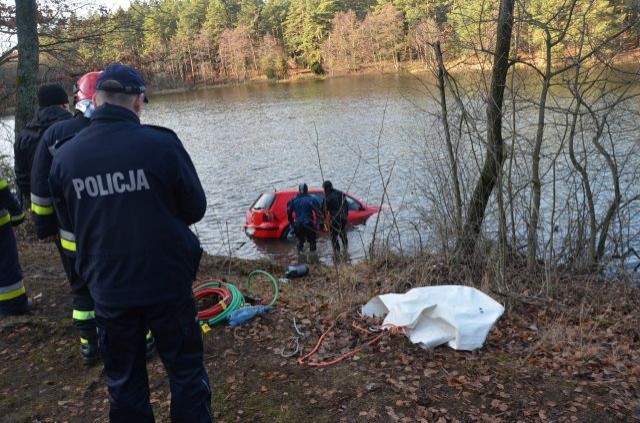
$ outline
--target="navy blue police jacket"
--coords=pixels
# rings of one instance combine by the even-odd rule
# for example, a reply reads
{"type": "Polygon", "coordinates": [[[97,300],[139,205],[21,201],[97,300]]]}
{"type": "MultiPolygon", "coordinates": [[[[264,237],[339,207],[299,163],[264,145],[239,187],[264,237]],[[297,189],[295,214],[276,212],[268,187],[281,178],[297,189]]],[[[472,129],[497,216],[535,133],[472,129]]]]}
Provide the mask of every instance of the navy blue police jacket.
{"type": "Polygon", "coordinates": [[[31,207],[37,238],[42,239],[58,234],[58,223],[50,193],[48,179],[53,157],[58,149],[84,128],[89,127],[90,120],[78,111],[72,119],[56,122],[45,131],[35,153],[33,164],[31,170],[31,207]]]}
{"type": "Polygon", "coordinates": [[[89,284],[90,291],[96,303],[113,307],[133,307],[172,301],[192,296],[191,284],[195,277],[202,252],[199,241],[188,226],[200,220],[205,214],[206,198],[192,161],[174,132],[164,128],[141,125],[136,114],[122,107],[106,104],[94,110],[90,126],[79,133],[55,153],[49,178],[50,191],[60,225],[61,244],[65,250],[76,254],[76,270],[89,284]]]}
{"type": "Polygon", "coordinates": [[[308,194],[304,194],[300,193],[288,202],[287,206],[288,216],[290,222],[295,214],[295,224],[312,225],[315,223],[314,217],[319,220],[321,215],[320,206],[317,200],[312,196],[308,194]]]}

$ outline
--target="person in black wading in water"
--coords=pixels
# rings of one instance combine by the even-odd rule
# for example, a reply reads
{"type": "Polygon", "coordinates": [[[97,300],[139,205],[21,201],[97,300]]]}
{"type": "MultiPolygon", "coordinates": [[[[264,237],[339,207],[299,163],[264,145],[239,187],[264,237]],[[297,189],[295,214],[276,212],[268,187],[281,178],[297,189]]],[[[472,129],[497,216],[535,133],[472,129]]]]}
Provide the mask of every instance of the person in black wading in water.
{"type": "Polygon", "coordinates": [[[325,198],[323,206],[323,210],[329,214],[329,230],[333,251],[336,256],[340,253],[340,239],[341,241],[345,256],[347,254],[348,244],[346,229],[348,218],[348,206],[345,195],[343,192],[333,188],[331,181],[327,180],[323,182],[323,187],[325,194],[325,198]]]}
{"type": "Polygon", "coordinates": [[[56,122],[72,118],[72,114],[68,110],[69,99],[63,87],[58,84],[48,84],[40,86],[37,95],[39,108],[35,116],[19,134],[14,145],[14,152],[15,170],[18,200],[25,209],[29,209],[29,204],[31,190],[30,181],[33,162],[36,150],[45,131],[56,122]]]}
{"type": "Polygon", "coordinates": [[[308,194],[308,186],[304,183],[299,185],[299,193],[292,199],[288,202],[287,207],[288,219],[290,224],[295,224],[295,231],[297,239],[297,249],[299,253],[303,251],[305,242],[309,243],[311,252],[316,252],[316,224],[321,223],[321,212],[319,203],[314,197],[308,194]]]}

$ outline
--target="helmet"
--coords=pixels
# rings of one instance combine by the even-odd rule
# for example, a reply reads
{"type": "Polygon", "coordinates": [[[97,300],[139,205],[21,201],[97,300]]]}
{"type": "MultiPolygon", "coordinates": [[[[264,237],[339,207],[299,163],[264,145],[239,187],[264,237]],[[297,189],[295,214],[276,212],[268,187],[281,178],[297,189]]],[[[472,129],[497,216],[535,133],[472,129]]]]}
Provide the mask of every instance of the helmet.
{"type": "Polygon", "coordinates": [[[306,183],[301,183],[298,188],[300,193],[307,193],[308,191],[308,187],[306,183]]]}
{"type": "Polygon", "coordinates": [[[74,86],[73,93],[74,91],[74,105],[82,100],[91,100],[96,91],[96,82],[100,73],[101,72],[89,72],[81,77],[74,86]]]}

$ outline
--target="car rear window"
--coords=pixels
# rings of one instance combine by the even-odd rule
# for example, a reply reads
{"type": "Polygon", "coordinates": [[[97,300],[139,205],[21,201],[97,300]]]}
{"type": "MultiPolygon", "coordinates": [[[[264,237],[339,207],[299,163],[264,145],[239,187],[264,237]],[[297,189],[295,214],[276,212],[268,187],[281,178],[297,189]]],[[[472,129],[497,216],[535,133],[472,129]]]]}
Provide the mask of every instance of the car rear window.
{"type": "Polygon", "coordinates": [[[321,207],[324,201],[324,194],[322,193],[310,193],[311,196],[315,198],[321,207]]]}
{"type": "Polygon", "coordinates": [[[251,207],[251,210],[267,210],[271,208],[273,204],[276,197],[274,193],[264,193],[266,194],[261,194],[251,207]]]}
{"type": "Polygon", "coordinates": [[[362,207],[360,203],[352,198],[348,196],[346,196],[346,200],[348,205],[348,209],[352,211],[357,211],[361,210],[362,207]]]}

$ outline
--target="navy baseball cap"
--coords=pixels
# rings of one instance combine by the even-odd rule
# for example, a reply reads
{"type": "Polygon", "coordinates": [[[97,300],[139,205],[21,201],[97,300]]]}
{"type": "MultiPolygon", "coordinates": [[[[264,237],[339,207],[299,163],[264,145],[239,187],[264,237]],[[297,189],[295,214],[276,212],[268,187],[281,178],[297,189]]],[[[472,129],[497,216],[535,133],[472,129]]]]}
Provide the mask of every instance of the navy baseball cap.
{"type": "Polygon", "coordinates": [[[96,83],[96,90],[111,92],[116,92],[128,94],[144,94],[144,101],[148,103],[144,78],[141,72],[129,66],[122,64],[113,64],[106,67],[100,74],[96,83]]]}

